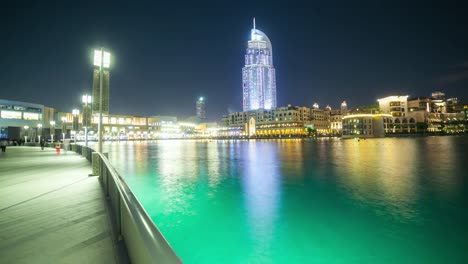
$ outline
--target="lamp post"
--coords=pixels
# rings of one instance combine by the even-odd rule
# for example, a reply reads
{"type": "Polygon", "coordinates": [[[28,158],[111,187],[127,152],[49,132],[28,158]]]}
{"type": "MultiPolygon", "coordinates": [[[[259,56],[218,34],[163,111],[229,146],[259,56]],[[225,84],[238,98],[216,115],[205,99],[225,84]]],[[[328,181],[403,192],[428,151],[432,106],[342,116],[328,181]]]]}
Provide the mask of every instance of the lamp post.
{"type": "Polygon", "coordinates": [[[50,121],[50,126],[51,124],[50,128],[51,138],[51,142],[53,145],[54,140],[55,130],[55,126],[56,122],[54,121],[50,121]]]}
{"type": "Polygon", "coordinates": [[[79,111],[78,109],[74,109],[72,110],[73,118],[73,124],[74,140],[75,145],[76,143],[76,139],[77,131],[79,130],[78,127],[78,121],[79,111]]]}
{"type": "Polygon", "coordinates": [[[66,122],[66,117],[62,116],[64,117],[61,117],[62,125],[62,141],[66,140],[65,139],[66,124],[65,120],[66,122]]]}
{"type": "Polygon", "coordinates": [[[82,121],[85,131],[85,144],[86,148],[88,145],[88,131],[87,131],[89,124],[88,125],[90,115],[89,106],[87,105],[91,103],[91,96],[89,95],[83,95],[82,98],[82,103],[84,103],[83,110],[83,123],[82,121]]]}
{"type": "Polygon", "coordinates": [[[103,90],[103,86],[102,88],[103,82],[103,67],[105,68],[109,68],[110,64],[110,53],[106,52],[103,51],[103,47],[99,50],[95,50],[94,53],[94,64],[95,66],[99,66],[100,80],[99,87],[99,113],[98,134],[98,152],[102,152],[102,126],[103,118],[102,114],[103,90]]]}
{"type": "Polygon", "coordinates": [[[40,123],[38,125],[37,123],[38,131],[38,140],[39,144],[41,142],[42,128],[43,125],[40,123]]]}
{"type": "Polygon", "coordinates": [[[25,134],[24,139],[25,137],[25,143],[27,143],[28,133],[29,126],[25,125],[27,126],[24,126],[25,134]]]}

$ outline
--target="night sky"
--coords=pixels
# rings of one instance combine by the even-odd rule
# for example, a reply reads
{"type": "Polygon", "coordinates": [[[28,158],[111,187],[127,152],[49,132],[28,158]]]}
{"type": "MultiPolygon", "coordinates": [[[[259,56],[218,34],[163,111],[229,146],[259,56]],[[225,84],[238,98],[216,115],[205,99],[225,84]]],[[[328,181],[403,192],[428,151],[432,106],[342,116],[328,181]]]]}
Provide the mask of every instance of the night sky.
{"type": "Polygon", "coordinates": [[[323,107],[329,103],[335,109],[344,99],[351,106],[375,104],[377,98],[395,94],[427,96],[433,91],[445,91],[448,97],[456,97],[468,103],[468,9],[460,2],[440,1],[436,3],[409,1],[358,1],[333,2],[329,1],[279,2],[227,1],[205,2],[144,2],[126,1],[121,3],[96,1],[87,3],[80,1],[36,2],[10,1],[0,7],[1,50],[0,59],[0,98],[37,103],[67,111],[79,106],[80,96],[86,92],[91,93],[92,79],[92,50],[104,45],[112,54],[110,107],[112,113],[139,115],[175,115],[182,117],[195,116],[195,101],[200,95],[206,98],[208,119],[216,121],[229,112],[242,110],[241,88],[244,54],[252,25],[252,18],[256,17],[257,27],[268,35],[272,43],[277,79],[277,98],[279,107],[287,104],[311,106],[316,101],[323,107]]]}

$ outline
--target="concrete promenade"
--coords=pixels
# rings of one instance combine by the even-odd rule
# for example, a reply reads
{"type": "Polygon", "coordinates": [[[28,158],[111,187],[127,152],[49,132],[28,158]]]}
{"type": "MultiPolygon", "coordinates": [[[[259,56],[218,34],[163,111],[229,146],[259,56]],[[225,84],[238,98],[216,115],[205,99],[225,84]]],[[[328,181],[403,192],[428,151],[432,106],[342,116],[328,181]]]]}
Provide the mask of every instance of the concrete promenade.
{"type": "Polygon", "coordinates": [[[39,147],[26,147],[7,147],[6,153],[0,153],[0,263],[126,263],[125,258],[119,257],[123,254],[115,242],[104,195],[97,177],[88,177],[92,167],[87,160],[79,155],[70,151],[56,155],[54,149],[46,148],[42,151],[39,147]]]}

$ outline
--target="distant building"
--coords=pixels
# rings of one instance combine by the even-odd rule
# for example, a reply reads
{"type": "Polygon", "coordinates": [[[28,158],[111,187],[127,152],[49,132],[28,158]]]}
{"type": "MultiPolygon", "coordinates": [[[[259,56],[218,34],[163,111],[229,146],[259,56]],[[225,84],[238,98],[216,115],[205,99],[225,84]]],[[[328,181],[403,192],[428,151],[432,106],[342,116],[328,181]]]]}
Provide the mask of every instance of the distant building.
{"type": "Polygon", "coordinates": [[[456,112],[457,107],[459,104],[458,98],[448,98],[446,101],[446,110],[449,114],[450,113],[456,112]]]}
{"type": "Polygon", "coordinates": [[[263,109],[245,112],[235,112],[223,117],[221,122],[225,132],[221,131],[221,136],[250,136],[254,135],[259,137],[278,136],[305,136],[307,133],[305,126],[311,123],[311,115],[310,108],[302,106],[293,106],[289,105],[285,107],[279,107],[267,110],[263,109]]]}
{"type": "Polygon", "coordinates": [[[196,115],[199,119],[204,120],[206,119],[206,106],[205,101],[203,97],[201,97],[197,100],[196,105],[196,115]]]}
{"type": "Polygon", "coordinates": [[[431,95],[430,100],[431,98],[431,112],[440,113],[446,113],[447,111],[447,103],[445,99],[445,93],[439,92],[433,92],[431,95]]]}
{"type": "Polygon", "coordinates": [[[275,69],[273,65],[273,55],[272,46],[270,41],[266,34],[256,28],[254,19],[253,24],[253,28],[251,31],[251,38],[248,42],[245,58],[245,65],[242,69],[242,76],[243,108],[243,112],[261,109],[269,110],[276,107],[276,84],[275,69]]]}
{"type": "Polygon", "coordinates": [[[385,137],[384,127],[389,117],[390,118],[393,116],[386,114],[358,114],[356,115],[348,115],[343,117],[343,121],[342,128],[343,129],[342,136],[344,138],[368,138],[385,137]]]}
{"type": "Polygon", "coordinates": [[[340,110],[341,108],[341,113],[343,114],[347,112],[348,111],[348,107],[346,101],[344,101],[341,103],[341,107],[340,110]]]}
{"type": "Polygon", "coordinates": [[[385,98],[379,99],[379,107],[381,112],[389,114],[392,116],[385,125],[385,133],[410,133],[433,132],[457,133],[465,130],[465,126],[467,118],[466,114],[462,110],[457,98],[452,98],[446,99],[444,92],[433,92],[430,97],[417,97],[409,98],[406,96],[390,96],[385,98]]]}
{"type": "Polygon", "coordinates": [[[445,93],[438,91],[434,92],[432,92],[431,97],[432,98],[435,100],[439,100],[444,101],[445,99],[445,93]]]}
{"type": "Polygon", "coordinates": [[[408,96],[390,96],[376,100],[379,102],[379,108],[381,112],[385,114],[389,114],[394,117],[404,117],[406,116],[408,111],[408,107],[407,102],[408,96]]]}
{"type": "Polygon", "coordinates": [[[323,109],[319,109],[318,106],[319,106],[316,102],[310,110],[311,112],[310,117],[311,115],[311,123],[313,126],[317,131],[317,133],[322,134],[329,134],[330,132],[330,116],[331,110],[323,109]]]}
{"type": "Polygon", "coordinates": [[[416,97],[412,98],[409,98],[408,101],[408,108],[409,112],[421,111],[426,112],[431,112],[431,99],[428,97],[416,97]]]}
{"type": "Polygon", "coordinates": [[[342,134],[342,119],[344,114],[339,110],[331,110],[330,115],[330,130],[331,134],[336,136],[342,134]]]}
{"type": "Polygon", "coordinates": [[[44,107],[43,105],[31,103],[0,99],[0,138],[15,139],[23,139],[24,136],[28,136],[29,139],[34,138],[42,134],[42,126],[48,127],[50,123],[44,124],[44,107]]]}

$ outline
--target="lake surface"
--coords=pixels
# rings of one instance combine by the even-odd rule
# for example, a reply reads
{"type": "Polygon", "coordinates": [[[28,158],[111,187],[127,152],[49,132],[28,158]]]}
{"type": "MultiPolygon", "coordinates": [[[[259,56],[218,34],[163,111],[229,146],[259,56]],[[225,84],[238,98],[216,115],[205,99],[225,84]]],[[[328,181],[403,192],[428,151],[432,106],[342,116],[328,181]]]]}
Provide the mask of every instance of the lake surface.
{"type": "Polygon", "coordinates": [[[111,161],[129,185],[178,255],[186,263],[463,263],[468,263],[468,136],[448,136],[443,137],[367,139],[362,141],[333,139],[319,140],[201,141],[173,140],[150,142],[116,142],[105,145],[111,161]]]}

